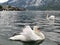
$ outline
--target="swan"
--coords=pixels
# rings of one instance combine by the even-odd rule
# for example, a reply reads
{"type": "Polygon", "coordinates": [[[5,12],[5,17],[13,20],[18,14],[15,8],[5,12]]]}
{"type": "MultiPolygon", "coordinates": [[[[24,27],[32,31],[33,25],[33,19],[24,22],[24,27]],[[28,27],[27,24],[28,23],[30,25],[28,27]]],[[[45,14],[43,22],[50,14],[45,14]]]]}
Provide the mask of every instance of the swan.
{"type": "Polygon", "coordinates": [[[55,17],[56,16],[52,15],[49,17],[48,18],[48,13],[46,18],[49,22],[50,20],[55,21],[55,17]]]}
{"type": "Polygon", "coordinates": [[[38,26],[34,26],[33,30],[29,27],[31,26],[27,26],[22,30],[24,31],[18,34],[20,35],[16,35],[9,38],[11,40],[19,41],[19,40],[24,42],[35,41],[40,41],[40,42],[44,40],[45,38],[44,34],[41,32],[38,26]]]}

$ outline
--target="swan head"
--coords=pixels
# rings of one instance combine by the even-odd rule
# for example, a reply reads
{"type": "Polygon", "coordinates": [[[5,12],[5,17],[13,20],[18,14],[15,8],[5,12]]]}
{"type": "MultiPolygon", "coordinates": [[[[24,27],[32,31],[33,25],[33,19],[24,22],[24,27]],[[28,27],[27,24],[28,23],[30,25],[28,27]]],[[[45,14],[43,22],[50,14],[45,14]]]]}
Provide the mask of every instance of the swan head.
{"type": "Polygon", "coordinates": [[[33,30],[36,31],[40,31],[40,27],[38,26],[34,26],[33,30]]]}

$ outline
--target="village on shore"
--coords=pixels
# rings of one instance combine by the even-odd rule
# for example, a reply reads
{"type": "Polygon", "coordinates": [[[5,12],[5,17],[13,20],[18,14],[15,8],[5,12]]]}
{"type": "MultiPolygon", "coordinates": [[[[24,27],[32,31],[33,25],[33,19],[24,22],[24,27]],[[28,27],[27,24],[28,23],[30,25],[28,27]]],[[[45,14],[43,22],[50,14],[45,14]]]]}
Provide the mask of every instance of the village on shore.
{"type": "Polygon", "coordinates": [[[4,11],[2,10],[9,11],[25,11],[27,9],[23,8],[20,8],[13,6],[8,5],[4,6],[0,5],[0,11],[4,11]]]}

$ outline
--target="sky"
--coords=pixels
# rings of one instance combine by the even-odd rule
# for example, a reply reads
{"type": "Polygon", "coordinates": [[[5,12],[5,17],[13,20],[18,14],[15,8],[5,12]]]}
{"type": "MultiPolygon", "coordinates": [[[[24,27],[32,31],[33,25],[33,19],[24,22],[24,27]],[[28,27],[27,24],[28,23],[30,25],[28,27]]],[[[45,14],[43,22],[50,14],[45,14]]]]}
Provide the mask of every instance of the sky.
{"type": "Polygon", "coordinates": [[[3,3],[9,1],[7,0],[0,0],[0,3],[3,3]]]}

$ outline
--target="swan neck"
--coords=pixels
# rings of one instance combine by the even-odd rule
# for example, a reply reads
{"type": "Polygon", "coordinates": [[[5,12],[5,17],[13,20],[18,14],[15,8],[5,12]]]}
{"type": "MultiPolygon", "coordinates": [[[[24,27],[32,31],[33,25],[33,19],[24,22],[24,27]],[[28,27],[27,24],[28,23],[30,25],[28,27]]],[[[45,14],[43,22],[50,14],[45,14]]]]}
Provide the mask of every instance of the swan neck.
{"type": "Polygon", "coordinates": [[[46,18],[48,19],[48,13],[46,18]]]}

